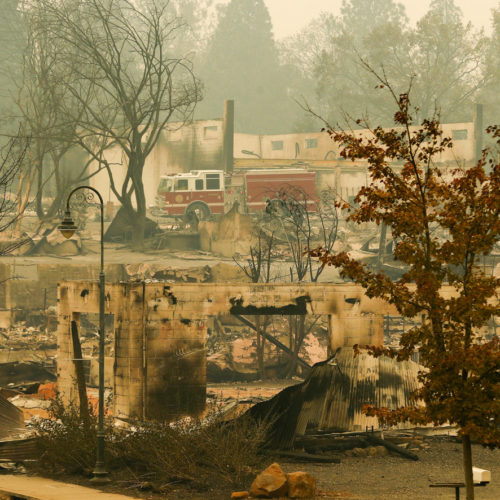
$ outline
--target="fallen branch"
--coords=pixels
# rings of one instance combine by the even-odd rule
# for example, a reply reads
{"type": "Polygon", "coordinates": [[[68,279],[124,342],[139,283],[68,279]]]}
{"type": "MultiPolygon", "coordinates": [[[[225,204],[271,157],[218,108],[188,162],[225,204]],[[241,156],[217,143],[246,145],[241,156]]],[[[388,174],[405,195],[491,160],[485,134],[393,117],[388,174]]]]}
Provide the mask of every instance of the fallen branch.
{"type": "Polygon", "coordinates": [[[385,446],[388,450],[399,454],[404,457],[415,461],[419,460],[417,455],[390,442],[380,438],[367,434],[366,439],[372,444],[385,446]]]}
{"type": "Polygon", "coordinates": [[[340,463],[341,461],[339,457],[334,455],[322,455],[312,454],[303,452],[281,451],[277,451],[275,450],[269,453],[270,455],[288,459],[291,460],[301,462],[331,463],[340,463]]]}

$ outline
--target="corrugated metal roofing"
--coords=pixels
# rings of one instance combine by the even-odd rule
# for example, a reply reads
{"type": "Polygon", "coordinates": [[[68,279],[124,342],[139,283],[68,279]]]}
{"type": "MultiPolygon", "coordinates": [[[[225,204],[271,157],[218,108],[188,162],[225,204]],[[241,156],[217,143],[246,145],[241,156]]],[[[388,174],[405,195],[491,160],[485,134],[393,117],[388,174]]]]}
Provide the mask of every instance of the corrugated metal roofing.
{"type": "Polygon", "coordinates": [[[352,347],[345,347],[338,350],[335,357],[313,366],[309,375],[303,383],[287,388],[268,401],[256,405],[248,411],[255,417],[270,416],[274,420],[271,440],[278,447],[290,447],[295,436],[304,434],[307,429],[339,431],[363,431],[367,428],[378,428],[377,418],[366,416],[362,411],[363,404],[368,404],[393,409],[410,404],[410,395],[418,386],[417,376],[421,366],[411,361],[400,362],[384,356],[375,358],[364,352],[355,357],[352,347]]]}
{"type": "Polygon", "coordinates": [[[8,401],[5,397],[0,394],[0,439],[11,437],[17,435],[25,429],[24,422],[23,412],[18,408],[8,401]]]}

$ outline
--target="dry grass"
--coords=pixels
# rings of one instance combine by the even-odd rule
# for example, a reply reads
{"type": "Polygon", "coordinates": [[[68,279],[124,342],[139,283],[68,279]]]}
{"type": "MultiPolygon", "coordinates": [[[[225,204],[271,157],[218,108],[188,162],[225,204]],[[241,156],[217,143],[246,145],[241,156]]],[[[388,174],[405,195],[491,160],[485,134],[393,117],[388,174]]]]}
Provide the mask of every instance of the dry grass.
{"type": "MultiPolygon", "coordinates": [[[[258,452],[264,442],[268,427],[266,423],[257,424],[252,420],[239,417],[237,421],[225,421],[216,408],[204,421],[188,419],[180,423],[156,422],[139,423],[132,431],[114,428],[110,419],[106,420],[106,466],[115,481],[122,483],[124,487],[132,487],[160,492],[166,492],[180,485],[200,491],[234,487],[246,483],[262,465],[264,457],[258,452]]],[[[56,399],[50,409],[53,420],[40,420],[34,425],[39,436],[40,459],[30,465],[31,469],[42,474],[52,471],[71,475],[90,476],[95,463],[96,416],[92,414],[90,426],[82,425],[76,408],[66,408],[56,399]]]]}

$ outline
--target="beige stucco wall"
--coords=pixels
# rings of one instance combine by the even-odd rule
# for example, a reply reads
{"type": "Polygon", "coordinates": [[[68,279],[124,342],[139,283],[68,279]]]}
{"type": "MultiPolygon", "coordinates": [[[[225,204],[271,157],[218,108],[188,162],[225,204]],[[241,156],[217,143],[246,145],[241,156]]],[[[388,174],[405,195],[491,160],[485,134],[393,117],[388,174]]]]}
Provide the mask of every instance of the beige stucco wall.
{"type": "MultiPolygon", "coordinates": [[[[146,161],[143,178],[148,206],[155,204],[156,192],[161,176],[167,174],[197,170],[222,168],[222,155],[223,123],[221,119],[196,121],[188,125],[172,124],[162,133],[156,146],[146,161]]],[[[264,135],[234,133],[234,159],[248,161],[250,167],[259,168],[258,157],[241,151],[252,152],[264,159],[269,161],[266,166],[273,165],[272,160],[278,165],[285,160],[289,162],[289,166],[296,162],[332,162],[332,170],[347,169],[347,174],[337,178],[338,189],[350,195],[362,185],[358,175],[353,177],[352,162],[340,159],[340,147],[324,132],[264,135]],[[284,144],[282,149],[274,149],[272,144],[280,141],[284,144]],[[309,140],[316,141],[317,147],[307,147],[309,140]]],[[[474,157],[474,123],[441,124],[445,136],[452,136],[454,131],[466,131],[467,139],[454,141],[454,148],[445,150],[436,160],[441,162],[471,161],[474,157]]],[[[117,147],[105,153],[111,164],[116,185],[121,188],[125,170],[124,164],[125,158],[117,147]]],[[[100,190],[105,200],[117,201],[111,190],[107,172],[103,171],[90,180],[91,185],[100,190]]],[[[368,130],[359,130],[354,133],[368,138],[371,134],[368,130]]],[[[366,162],[358,162],[358,167],[366,177],[366,162]]],[[[323,169],[322,176],[325,186],[331,184],[323,169]]],[[[91,164],[90,170],[96,166],[91,164]]]]}

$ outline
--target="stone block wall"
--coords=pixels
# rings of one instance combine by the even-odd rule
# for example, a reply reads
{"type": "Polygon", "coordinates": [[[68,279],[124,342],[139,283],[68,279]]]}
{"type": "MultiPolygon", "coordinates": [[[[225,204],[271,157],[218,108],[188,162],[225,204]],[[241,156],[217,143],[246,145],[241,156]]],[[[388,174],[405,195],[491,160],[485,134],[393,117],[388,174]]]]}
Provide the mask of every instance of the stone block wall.
{"type": "MultiPolygon", "coordinates": [[[[114,357],[112,378],[113,400],[113,413],[124,418],[155,419],[173,419],[185,415],[198,415],[204,410],[206,391],[206,357],[205,346],[208,318],[215,315],[230,314],[249,316],[268,314],[323,314],[329,317],[330,352],[335,351],[338,347],[369,344],[383,345],[383,314],[395,313],[394,306],[382,301],[368,298],[361,287],[353,284],[317,283],[279,283],[265,284],[243,283],[191,283],[141,282],[137,281],[106,284],[105,313],[114,315],[114,357]]],[[[77,396],[71,337],[71,320],[79,321],[79,313],[98,313],[99,286],[96,281],[73,281],[60,283],[58,289],[59,314],[58,337],[58,380],[60,390],[67,401],[74,401],[77,396]]],[[[455,292],[449,286],[443,289],[444,296],[455,292]]]]}
{"type": "MultiPolygon", "coordinates": [[[[206,319],[199,317],[191,319],[185,316],[174,318],[175,308],[158,308],[158,298],[165,295],[164,283],[129,282],[106,285],[105,313],[114,315],[114,357],[112,379],[113,401],[113,413],[116,417],[146,419],[172,419],[185,415],[198,415],[204,410],[206,391],[205,351],[206,319]]],[[[98,282],[62,282],[58,289],[58,387],[66,403],[76,402],[77,394],[75,383],[76,377],[73,360],[74,356],[71,338],[71,320],[79,321],[79,313],[98,313],[99,293],[98,282]]]]}

